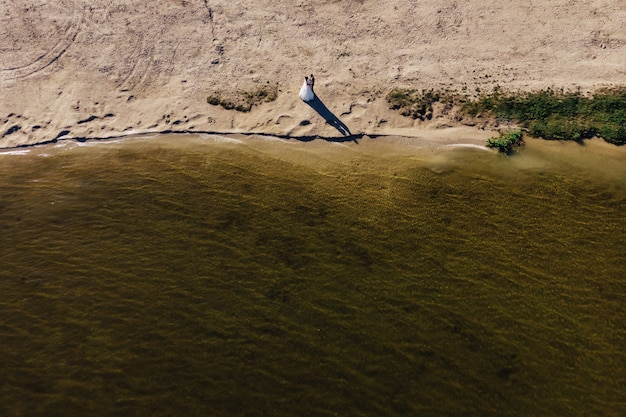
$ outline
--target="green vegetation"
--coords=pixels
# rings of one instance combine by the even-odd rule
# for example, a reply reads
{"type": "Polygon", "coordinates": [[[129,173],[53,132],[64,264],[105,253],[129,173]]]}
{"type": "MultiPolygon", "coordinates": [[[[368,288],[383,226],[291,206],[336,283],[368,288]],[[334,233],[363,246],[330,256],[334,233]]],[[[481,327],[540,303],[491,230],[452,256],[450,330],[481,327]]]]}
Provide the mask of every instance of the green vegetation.
{"type": "Polygon", "coordinates": [[[497,148],[499,152],[503,153],[507,155],[511,155],[514,151],[514,146],[517,147],[523,145],[523,135],[521,131],[517,130],[511,130],[506,132],[501,132],[500,137],[493,137],[488,139],[486,146],[492,148],[497,148]]]}
{"type": "Polygon", "coordinates": [[[567,92],[550,89],[532,92],[503,92],[497,87],[491,93],[482,95],[474,99],[448,93],[444,94],[423,90],[420,94],[416,90],[404,89],[394,89],[386,96],[391,108],[401,110],[403,115],[422,119],[432,117],[432,107],[435,102],[458,105],[462,114],[476,118],[485,118],[518,123],[530,136],[553,140],[581,140],[591,138],[596,136],[616,145],[626,145],[626,87],[618,87],[610,89],[600,90],[590,97],[579,92],[567,92]]]}
{"type": "Polygon", "coordinates": [[[239,91],[235,94],[222,96],[220,93],[216,93],[207,97],[207,103],[215,106],[219,105],[228,110],[235,110],[241,112],[249,112],[253,106],[265,102],[271,102],[276,100],[278,91],[277,87],[275,86],[266,85],[250,91],[239,91]]]}
{"type": "Polygon", "coordinates": [[[611,143],[622,145],[626,143],[626,88],[600,91],[592,96],[585,96],[579,92],[558,92],[551,89],[536,92],[522,93],[503,93],[497,88],[490,94],[473,101],[466,102],[463,106],[465,112],[471,116],[487,115],[498,119],[518,122],[534,137],[557,140],[580,140],[598,136],[611,143]]]}
{"type": "Polygon", "coordinates": [[[412,89],[403,89],[397,88],[392,90],[388,93],[386,98],[390,105],[390,109],[400,110],[402,115],[412,117],[413,119],[428,120],[432,119],[433,113],[433,104],[437,102],[444,103],[450,107],[454,104],[454,97],[447,93],[436,92],[432,89],[428,90],[424,89],[420,91],[412,89]]]}

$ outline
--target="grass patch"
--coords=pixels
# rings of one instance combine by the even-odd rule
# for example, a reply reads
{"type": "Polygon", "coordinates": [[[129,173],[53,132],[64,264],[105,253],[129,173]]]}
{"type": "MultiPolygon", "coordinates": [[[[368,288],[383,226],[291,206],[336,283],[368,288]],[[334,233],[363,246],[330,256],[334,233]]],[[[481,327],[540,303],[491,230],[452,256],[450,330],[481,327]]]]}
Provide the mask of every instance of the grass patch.
{"type": "Polygon", "coordinates": [[[432,89],[427,90],[425,89],[421,90],[396,88],[390,91],[386,98],[392,110],[400,110],[402,115],[422,120],[428,120],[432,119],[433,113],[433,104],[437,102],[442,102],[451,107],[454,103],[454,97],[448,93],[437,92],[432,89]]]}
{"type": "Polygon", "coordinates": [[[581,140],[598,136],[611,143],[618,145],[626,145],[626,87],[607,90],[602,90],[591,96],[586,96],[578,92],[566,92],[549,89],[541,91],[524,93],[504,93],[497,89],[487,95],[463,104],[463,111],[474,117],[485,116],[520,123],[531,136],[552,140],[581,140]]]}
{"type": "Polygon", "coordinates": [[[431,90],[397,89],[391,90],[386,97],[391,109],[399,110],[402,115],[423,120],[432,118],[433,106],[436,101],[445,104],[445,109],[457,105],[462,115],[478,118],[484,118],[518,123],[528,135],[551,140],[582,140],[598,136],[610,143],[621,145],[626,144],[626,87],[616,87],[611,89],[600,90],[590,97],[579,92],[567,92],[550,89],[532,92],[504,92],[497,87],[490,93],[480,95],[476,98],[471,99],[464,95],[447,92],[442,93],[431,90]]]}
{"type": "Polygon", "coordinates": [[[512,130],[505,132],[501,132],[500,136],[496,138],[496,137],[489,138],[487,141],[486,146],[492,148],[497,148],[499,152],[503,153],[507,155],[511,155],[516,148],[523,145],[523,135],[521,131],[517,130],[512,130]]]}
{"type": "Polygon", "coordinates": [[[237,91],[236,93],[232,94],[215,93],[207,97],[207,103],[215,106],[219,105],[227,110],[233,110],[241,112],[249,112],[253,106],[266,102],[271,102],[276,100],[278,92],[277,86],[270,86],[268,81],[268,85],[262,86],[256,89],[247,91],[237,91]]]}

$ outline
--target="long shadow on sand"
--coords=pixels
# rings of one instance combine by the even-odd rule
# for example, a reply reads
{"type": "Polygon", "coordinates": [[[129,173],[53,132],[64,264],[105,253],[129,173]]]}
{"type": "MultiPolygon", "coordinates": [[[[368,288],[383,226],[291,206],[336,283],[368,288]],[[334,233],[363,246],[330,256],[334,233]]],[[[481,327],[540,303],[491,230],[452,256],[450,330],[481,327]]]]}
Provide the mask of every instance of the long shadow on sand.
{"type": "Polygon", "coordinates": [[[347,125],[340,120],[336,115],[332,113],[322,101],[315,95],[313,100],[304,103],[306,103],[317,112],[320,116],[324,118],[327,123],[335,128],[340,134],[346,138],[353,138],[354,136],[350,131],[347,125]]]}

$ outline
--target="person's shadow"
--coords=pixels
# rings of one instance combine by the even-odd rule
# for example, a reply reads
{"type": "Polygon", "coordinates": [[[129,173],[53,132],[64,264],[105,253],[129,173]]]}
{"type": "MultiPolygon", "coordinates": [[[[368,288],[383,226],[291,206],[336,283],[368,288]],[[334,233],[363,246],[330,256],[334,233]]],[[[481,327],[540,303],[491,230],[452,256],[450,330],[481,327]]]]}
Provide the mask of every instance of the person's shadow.
{"type": "Polygon", "coordinates": [[[327,123],[335,128],[342,136],[347,137],[351,137],[353,136],[349,129],[347,125],[340,120],[336,115],[332,113],[320,99],[315,95],[313,100],[304,103],[306,103],[317,112],[320,116],[324,118],[327,123]]]}

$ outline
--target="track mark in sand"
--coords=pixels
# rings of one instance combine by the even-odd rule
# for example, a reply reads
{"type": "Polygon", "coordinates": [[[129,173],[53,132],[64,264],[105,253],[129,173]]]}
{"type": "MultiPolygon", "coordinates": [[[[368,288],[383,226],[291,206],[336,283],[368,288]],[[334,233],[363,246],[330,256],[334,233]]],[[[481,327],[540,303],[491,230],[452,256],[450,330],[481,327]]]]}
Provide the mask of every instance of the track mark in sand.
{"type": "Polygon", "coordinates": [[[82,29],[83,21],[83,15],[82,0],[59,0],[51,4],[43,0],[11,0],[0,3],[0,80],[8,80],[29,77],[46,69],[59,60],[71,46],[82,29]]]}
{"type": "Polygon", "coordinates": [[[210,6],[208,0],[203,0],[204,6],[207,12],[206,17],[206,21],[204,18],[203,21],[205,24],[210,22],[211,27],[211,31],[213,35],[215,31],[214,22],[214,14],[213,10],[210,6]]]}
{"type": "Polygon", "coordinates": [[[152,57],[154,54],[154,47],[146,41],[142,34],[137,39],[129,55],[122,62],[126,62],[126,67],[121,69],[118,80],[116,84],[118,89],[122,91],[131,91],[140,85],[147,83],[150,77],[152,64],[152,57]]]}

